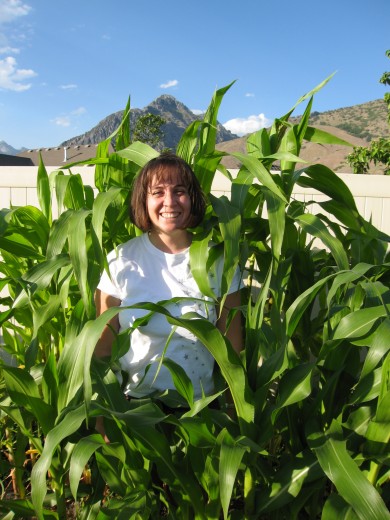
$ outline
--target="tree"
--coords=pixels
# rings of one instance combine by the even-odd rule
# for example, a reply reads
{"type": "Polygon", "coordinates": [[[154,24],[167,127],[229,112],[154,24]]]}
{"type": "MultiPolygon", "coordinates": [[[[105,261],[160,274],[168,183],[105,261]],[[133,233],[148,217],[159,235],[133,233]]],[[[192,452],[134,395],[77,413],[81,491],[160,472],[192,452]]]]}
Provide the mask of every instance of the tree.
{"type": "Polygon", "coordinates": [[[144,143],[148,144],[152,147],[157,147],[164,135],[164,134],[161,128],[166,122],[165,119],[158,115],[147,113],[147,114],[140,116],[136,122],[133,134],[133,141],[140,141],[144,143]]]}
{"type": "MultiPolygon", "coordinates": [[[[377,164],[383,164],[385,168],[384,173],[388,175],[390,174],[390,138],[380,138],[371,142],[369,147],[361,147],[363,146],[354,147],[353,151],[347,158],[350,165],[352,166],[354,173],[363,174],[367,173],[369,170],[370,162],[377,164]]],[[[387,119],[390,126],[390,92],[388,92],[384,95],[384,99],[387,105],[388,111],[387,119]]],[[[380,79],[379,82],[385,85],[390,85],[390,72],[385,72],[380,79]]],[[[390,50],[386,50],[386,56],[390,59],[390,50]]]]}

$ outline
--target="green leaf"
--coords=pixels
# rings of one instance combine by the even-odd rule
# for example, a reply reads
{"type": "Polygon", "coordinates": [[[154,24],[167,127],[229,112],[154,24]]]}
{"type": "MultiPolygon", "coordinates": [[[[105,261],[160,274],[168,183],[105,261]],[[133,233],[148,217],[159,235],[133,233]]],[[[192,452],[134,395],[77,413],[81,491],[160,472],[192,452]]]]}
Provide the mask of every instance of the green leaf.
{"type": "Polygon", "coordinates": [[[45,167],[42,160],[41,154],[39,154],[39,164],[37,176],[37,191],[40,207],[48,222],[51,223],[52,219],[51,208],[51,192],[49,180],[45,167]]]}
{"type": "Polygon", "coordinates": [[[365,359],[361,375],[361,378],[365,377],[374,370],[390,349],[390,319],[387,318],[379,325],[369,337],[364,339],[364,344],[369,347],[369,351],[365,359]]]}
{"type": "Polygon", "coordinates": [[[215,148],[217,132],[217,118],[220,105],[225,94],[231,87],[234,83],[234,81],[228,85],[220,89],[216,90],[208,107],[203,119],[203,123],[201,127],[199,140],[200,142],[197,157],[206,156],[213,153],[215,148]]]}
{"type": "Polygon", "coordinates": [[[262,512],[267,513],[281,509],[285,505],[297,500],[301,490],[304,485],[317,480],[323,476],[323,473],[317,459],[309,450],[297,454],[284,462],[272,477],[271,486],[262,486],[257,495],[257,501],[259,505],[258,513],[262,512]]]}
{"type": "Polygon", "coordinates": [[[267,211],[269,223],[271,240],[271,245],[274,261],[275,259],[274,267],[277,268],[280,259],[284,237],[286,221],[285,220],[285,210],[286,206],[285,202],[278,197],[273,193],[265,189],[265,197],[267,204],[267,211]]]}
{"type": "Polygon", "coordinates": [[[190,248],[190,258],[191,272],[202,294],[216,300],[217,297],[212,290],[210,286],[210,281],[208,275],[207,262],[204,261],[208,256],[210,242],[212,235],[212,230],[203,235],[194,234],[190,248]]]}
{"type": "Polygon", "coordinates": [[[248,449],[236,443],[226,429],[221,431],[218,440],[221,444],[219,464],[219,470],[220,488],[221,502],[224,514],[224,520],[228,518],[229,505],[231,500],[232,495],[237,474],[244,454],[248,449]]]}
{"type": "Polygon", "coordinates": [[[191,502],[196,518],[206,520],[204,512],[204,506],[202,494],[199,485],[195,479],[193,474],[188,471],[184,471],[176,465],[175,466],[169,445],[165,436],[161,434],[152,428],[138,428],[134,433],[137,440],[137,445],[141,452],[148,458],[157,462],[157,466],[162,465],[164,472],[170,474],[179,485],[185,498],[188,497],[191,502]]]}
{"type": "Polygon", "coordinates": [[[181,137],[177,146],[176,152],[178,156],[184,159],[188,164],[193,165],[193,157],[195,153],[198,143],[199,134],[199,130],[204,122],[201,121],[193,121],[184,131],[181,137]]]}
{"type": "Polygon", "coordinates": [[[307,308],[314,299],[323,286],[327,284],[335,275],[330,275],[321,279],[312,286],[298,296],[286,311],[285,321],[286,323],[287,338],[291,338],[295,330],[298,325],[300,319],[307,308]]]}
{"type": "Polygon", "coordinates": [[[340,177],[329,168],[323,165],[312,165],[297,173],[304,173],[306,176],[300,176],[297,184],[304,187],[311,187],[327,195],[332,199],[342,204],[352,210],[358,212],[355,200],[351,192],[348,187],[340,177]]]}
{"type": "Polygon", "coordinates": [[[64,200],[64,205],[70,209],[79,210],[85,207],[85,203],[84,186],[81,177],[78,173],[77,175],[69,175],[68,182],[66,188],[64,200]]]}
{"type": "Polygon", "coordinates": [[[191,408],[194,401],[194,393],[193,386],[190,379],[182,367],[170,359],[165,356],[162,362],[164,366],[168,368],[171,374],[175,387],[178,392],[186,401],[191,408]]]}
{"type": "Polygon", "coordinates": [[[150,160],[158,156],[160,154],[148,145],[144,143],[138,141],[131,144],[131,145],[126,148],[117,152],[117,155],[126,159],[127,159],[141,167],[142,167],[150,160]]]}
{"type": "Polygon", "coordinates": [[[295,217],[295,221],[309,234],[318,238],[329,248],[340,270],[345,270],[349,268],[349,263],[344,244],[331,234],[328,229],[319,217],[308,213],[295,217]]]}
{"type": "MultiPolygon", "coordinates": [[[[64,254],[38,264],[22,276],[28,287],[28,293],[32,294],[37,291],[45,289],[49,286],[56,272],[63,267],[69,264],[69,257],[64,254]]],[[[27,304],[29,296],[24,288],[14,301],[13,308],[19,308],[27,304]]]]}
{"type": "Polygon", "coordinates": [[[99,193],[96,198],[93,205],[92,220],[92,225],[95,231],[96,236],[101,247],[102,247],[102,231],[103,223],[107,209],[110,205],[113,202],[119,197],[122,190],[119,188],[114,187],[110,187],[110,189],[106,192],[99,193]]]}
{"type": "Polygon", "coordinates": [[[322,513],[321,520],[333,520],[339,518],[345,520],[359,520],[359,518],[349,504],[341,497],[333,492],[328,498],[325,503],[322,513]]]}
{"type": "Polygon", "coordinates": [[[129,97],[123,114],[121,126],[118,128],[118,132],[116,142],[116,151],[122,150],[130,145],[130,97],[129,97]]]}
{"type": "Polygon", "coordinates": [[[103,438],[100,434],[93,434],[81,439],[77,444],[72,453],[70,464],[69,475],[70,489],[73,496],[77,501],[77,492],[81,476],[90,458],[96,450],[102,447],[106,444],[103,438]]]}
{"type": "MultiPolygon", "coordinates": [[[[41,456],[35,464],[31,474],[31,482],[32,486],[31,493],[32,501],[34,505],[36,515],[41,519],[42,513],[42,506],[47,490],[47,474],[52,463],[52,459],[54,452],[61,442],[76,431],[81,425],[85,417],[85,407],[82,405],[75,409],[67,411],[62,420],[52,429],[48,433],[46,439],[44,448],[41,456]]],[[[54,467],[52,472],[55,472],[54,467]]]]}
{"type": "Polygon", "coordinates": [[[371,485],[347,451],[345,441],[337,440],[329,436],[319,435],[317,438],[311,437],[310,444],[317,457],[322,468],[327,476],[332,482],[343,499],[352,506],[355,512],[361,520],[371,519],[374,520],[381,520],[390,519],[390,514],[377,490],[371,485]]]}
{"type": "Polygon", "coordinates": [[[47,434],[53,426],[56,416],[55,411],[50,405],[43,401],[40,394],[37,386],[32,376],[25,370],[18,368],[5,365],[2,367],[4,379],[9,395],[14,403],[24,408],[33,414],[42,428],[44,434],[47,434]]]}
{"type": "Polygon", "coordinates": [[[279,386],[279,394],[275,410],[272,413],[272,419],[274,423],[277,417],[283,408],[292,404],[302,401],[311,394],[311,380],[312,374],[315,364],[313,363],[307,363],[296,366],[285,372],[280,381],[279,386]]]}
{"type": "Polygon", "coordinates": [[[106,311],[93,321],[88,321],[83,328],[80,334],[71,342],[65,345],[60,357],[58,364],[59,394],[58,405],[59,412],[66,407],[84,384],[84,391],[85,405],[88,407],[91,396],[91,380],[90,369],[91,359],[97,342],[100,337],[107,322],[119,312],[119,308],[113,307],[106,311]]]}
{"type": "Polygon", "coordinates": [[[238,152],[236,153],[232,153],[231,155],[236,158],[246,167],[249,172],[253,174],[255,178],[259,180],[261,184],[268,188],[270,191],[272,193],[286,203],[288,202],[285,195],[273,179],[272,175],[270,173],[259,160],[252,156],[248,156],[238,152]]]}
{"type": "Polygon", "coordinates": [[[229,289],[238,265],[239,259],[239,247],[241,227],[241,216],[238,210],[224,197],[218,198],[210,195],[211,202],[216,213],[224,244],[224,266],[221,287],[221,296],[225,295],[229,289]]]}
{"type": "Polygon", "coordinates": [[[327,144],[342,145],[350,147],[353,147],[353,144],[348,142],[344,140],[321,129],[313,127],[308,126],[304,134],[304,139],[310,142],[321,144],[327,144]]]}
{"type": "Polygon", "coordinates": [[[215,174],[216,171],[222,158],[225,154],[222,152],[214,151],[213,153],[206,156],[198,157],[194,166],[194,172],[199,182],[204,193],[208,195],[210,193],[215,174]]]}
{"type": "Polygon", "coordinates": [[[378,319],[388,316],[388,311],[385,306],[380,305],[381,306],[360,309],[345,316],[341,319],[334,333],[333,338],[334,340],[343,339],[355,338],[363,336],[371,330],[378,319]]]}
{"type": "Polygon", "coordinates": [[[68,233],[69,249],[69,254],[80,291],[85,307],[88,316],[92,316],[95,311],[92,302],[91,288],[92,284],[88,283],[88,267],[87,236],[85,220],[92,214],[90,210],[81,209],[78,211],[74,212],[69,221],[68,233]]]}

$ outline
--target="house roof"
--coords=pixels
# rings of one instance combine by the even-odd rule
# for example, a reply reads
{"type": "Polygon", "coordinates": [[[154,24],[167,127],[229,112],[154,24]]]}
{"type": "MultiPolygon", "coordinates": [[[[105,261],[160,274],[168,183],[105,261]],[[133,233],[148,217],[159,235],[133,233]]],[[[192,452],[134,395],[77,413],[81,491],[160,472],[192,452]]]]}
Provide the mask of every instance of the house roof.
{"type": "Polygon", "coordinates": [[[0,166],[32,166],[33,164],[30,158],[20,157],[14,155],[2,154],[0,154],[0,166]]]}
{"type": "MultiPolygon", "coordinates": [[[[18,154],[18,157],[30,159],[32,161],[32,165],[37,166],[39,165],[40,157],[41,156],[45,166],[54,166],[58,167],[81,161],[91,159],[96,157],[97,148],[98,144],[89,144],[85,145],[65,146],[27,150],[18,154]]],[[[110,153],[114,151],[110,145],[110,153]]]]}

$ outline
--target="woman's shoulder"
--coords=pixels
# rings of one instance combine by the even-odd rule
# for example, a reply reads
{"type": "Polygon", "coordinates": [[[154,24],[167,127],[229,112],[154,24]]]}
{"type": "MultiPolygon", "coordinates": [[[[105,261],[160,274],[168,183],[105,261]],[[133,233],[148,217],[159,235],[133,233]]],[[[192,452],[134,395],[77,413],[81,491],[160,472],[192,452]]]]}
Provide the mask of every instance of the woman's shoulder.
{"type": "Polygon", "coordinates": [[[145,234],[137,236],[131,238],[127,241],[120,244],[118,246],[108,253],[108,258],[116,258],[131,255],[133,251],[139,251],[140,246],[144,243],[145,239],[145,234]]]}

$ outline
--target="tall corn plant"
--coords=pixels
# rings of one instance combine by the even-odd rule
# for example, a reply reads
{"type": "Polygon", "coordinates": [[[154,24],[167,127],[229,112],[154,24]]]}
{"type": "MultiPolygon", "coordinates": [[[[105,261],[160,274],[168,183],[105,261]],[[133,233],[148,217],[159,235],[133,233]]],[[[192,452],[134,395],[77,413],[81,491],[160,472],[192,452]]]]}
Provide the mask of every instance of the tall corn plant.
{"type": "Polygon", "coordinates": [[[2,322],[6,348],[16,357],[19,367],[3,366],[3,418],[23,440],[16,460],[21,460],[27,442],[39,456],[31,475],[31,491],[19,500],[3,501],[0,506],[11,514],[64,517],[69,491],[85,518],[157,518],[161,513],[173,518],[300,518],[333,517],[387,518],[388,483],[389,397],[388,239],[360,216],[348,187],[333,172],[321,165],[297,168],[303,140],[327,143],[340,141],[309,126],[312,97],[322,84],[297,102],[309,101],[299,124],[290,123],[291,110],[270,128],[248,137],[246,154],[235,154],[242,164],[237,177],[231,180],[231,197],[216,198],[210,193],[216,170],[230,176],[221,163],[223,154],[215,150],[217,111],[229,86],[216,92],[203,121],[189,125],[176,151],[191,163],[210,202],[204,225],[195,230],[190,253],[193,273],[203,292],[213,297],[207,275],[218,255],[224,255],[223,289],[226,294],[237,265],[246,273],[247,287],[241,310],[245,318],[245,349],[240,359],[227,340],[213,325],[199,317],[173,318],[161,304],[139,303],[146,311],[162,313],[171,324],[186,327],[201,339],[216,359],[220,380],[215,395],[194,401],[191,383],[181,368],[165,357],[161,360],[171,372],[183,407],[169,414],[159,403],[173,404],[167,395],[126,403],[113,370],[126,344],[126,334],[118,337],[110,363],[96,363],[91,354],[105,324],[118,310],[113,308],[94,320],[92,296],[100,273],[105,267],[105,252],[137,233],[125,217],[131,181],[140,167],[158,152],[140,143],[130,143],[128,128],[128,104],[117,138],[117,153],[108,155],[108,140],[100,145],[96,165],[97,196],[76,177],[59,172],[49,179],[42,164],[38,178],[41,208],[16,208],[4,211],[0,246],[4,260],[0,268],[11,295],[2,322]],[[315,188],[329,197],[318,215],[309,214],[310,205],[292,199],[295,183],[315,188]],[[234,416],[208,406],[214,399],[222,403],[228,386],[236,409],[234,416]],[[95,415],[104,416],[110,445],[92,430],[95,415]],[[51,186],[55,186],[57,200],[64,209],[56,220],[51,213],[51,186]],[[47,506],[49,500],[56,502],[56,514],[47,506]],[[276,160],[280,171],[272,169],[276,160]]]}

